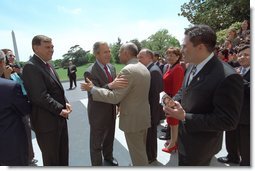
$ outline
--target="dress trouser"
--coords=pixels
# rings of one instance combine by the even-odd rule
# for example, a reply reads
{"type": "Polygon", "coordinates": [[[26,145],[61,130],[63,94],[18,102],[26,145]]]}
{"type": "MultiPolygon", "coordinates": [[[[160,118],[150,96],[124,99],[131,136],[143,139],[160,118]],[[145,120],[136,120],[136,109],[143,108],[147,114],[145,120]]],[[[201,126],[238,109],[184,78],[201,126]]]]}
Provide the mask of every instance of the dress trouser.
{"type": "Polygon", "coordinates": [[[73,86],[73,81],[76,88],[77,85],[76,82],[76,75],[69,75],[69,77],[70,87],[68,88],[72,88],[73,86]]]}
{"type": "Polygon", "coordinates": [[[241,160],[240,166],[250,166],[250,125],[241,125],[241,124],[237,127],[239,131],[240,142],[239,145],[241,160]]]}
{"type": "Polygon", "coordinates": [[[133,166],[144,166],[148,165],[148,160],[146,152],[146,145],[147,133],[147,129],[143,130],[135,132],[124,132],[130,155],[132,162],[133,166]]]}
{"type": "Polygon", "coordinates": [[[44,166],[68,166],[69,162],[69,154],[68,135],[67,123],[65,119],[65,121],[60,121],[58,129],[49,132],[43,133],[36,133],[36,136],[38,144],[42,153],[43,163],[44,166]]]}
{"type": "Polygon", "coordinates": [[[113,156],[113,146],[115,130],[115,120],[114,118],[112,124],[108,127],[96,126],[98,127],[90,127],[90,152],[91,162],[92,166],[101,166],[103,165],[102,160],[102,153],[104,158],[104,159],[111,160],[113,156]]]}
{"type": "Polygon", "coordinates": [[[23,121],[25,125],[26,132],[28,141],[28,162],[30,162],[34,157],[34,153],[32,143],[31,128],[30,119],[29,115],[25,115],[23,119],[23,121]]]}
{"type": "Polygon", "coordinates": [[[239,148],[239,138],[238,131],[237,129],[233,129],[235,130],[227,131],[225,133],[226,137],[225,138],[226,149],[228,153],[227,157],[233,160],[238,161],[240,160],[239,155],[240,157],[239,148]]]}
{"type": "Polygon", "coordinates": [[[153,124],[152,125],[149,129],[148,127],[147,137],[146,144],[146,151],[148,159],[149,162],[155,160],[157,157],[157,125],[153,124]]]}

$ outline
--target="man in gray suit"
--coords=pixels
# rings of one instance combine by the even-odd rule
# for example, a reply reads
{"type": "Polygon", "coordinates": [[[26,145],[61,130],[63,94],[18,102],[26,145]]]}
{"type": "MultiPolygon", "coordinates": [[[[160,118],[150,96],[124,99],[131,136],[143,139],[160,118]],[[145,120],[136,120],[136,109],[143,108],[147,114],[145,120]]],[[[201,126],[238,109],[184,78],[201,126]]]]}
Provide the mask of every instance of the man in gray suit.
{"type": "MultiPolygon", "coordinates": [[[[92,166],[103,166],[102,157],[103,153],[104,160],[108,162],[110,165],[117,166],[118,164],[117,160],[113,158],[113,145],[115,130],[116,110],[116,106],[112,104],[102,102],[94,101],[90,92],[88,92],[88,115],[90,126],[90,150],[91,162],[92,166]]],[[[111,56],[109,47],[106,42],[96,42],[93,47],[93,52],[96,58],[96,62],[90,66],[84,74],[84,79],[88,78],[92,81],[95,86],[109,89],[111,81],[116,77],[116,72],[114,66],[109,63],[111,56]]]]}
{"type": "Polygon", "coordinates": [[[96,101],[106,102],[114,104],[120,103],[120,117],[119,128],[124,131],[124,132],[132,162],[134,166],[144,166],[148,164],[148,161],[146,153],[146,145],[147,129],[151,126],[150,115],[150,107],[148,98],[150,86],[150,74],[148,70],[144,65],[140,63],[136,57],[138,53],[138,49],[136,45],[132,43],[127,43],[122,45],[120,49],[119,55],[121,63],[126,64],[126,66],[120,71],[120,75],[125,75],[128,81],[128,86],[121,89],[117,89],[112,91],[107,89],[101,88],[94,86],[92,82],[87,78],[88,83],[81,83],[81,89],[83,90],[90,91],[92,95],[93,100],[96,101]]]}

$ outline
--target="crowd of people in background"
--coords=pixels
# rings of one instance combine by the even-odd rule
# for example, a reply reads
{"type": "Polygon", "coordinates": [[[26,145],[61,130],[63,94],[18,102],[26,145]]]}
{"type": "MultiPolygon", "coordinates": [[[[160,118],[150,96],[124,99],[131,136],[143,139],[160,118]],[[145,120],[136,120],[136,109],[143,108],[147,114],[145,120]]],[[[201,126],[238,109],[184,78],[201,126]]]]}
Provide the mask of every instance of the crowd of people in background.
{"type": "MultiPolygon", "coordinates": [[[[214,54],[222,61],[229,64],[233,69],[243,77],[244,85],[244,93],[242,109],[238,125],[235,130],[226,131],[226,139],[225,141],[228,154],[227,156],[219,157],[217,161],[224,163],[231,163],[243,165],[248,166],[250,165],[250,64],[250,24],[249,20],[244,20],[239,31],[233,28],[230,28],[227,33],[224,43],[215,47],[214,54]]],[[[167,134],[159,138],[163,140],[167,140],[165,145],[167,146],[172,139],[173,135],[169,134],[169,122],[161,131],[167,134]]],[[[165,59],[164,62],[166,64],[160,64],[165,67],[161,67],[165,77],[169,61],[166,53],[166,57],[159,57],[159,59],[165,59]]],[[[176,148],[161,149],[166,152],[174,150],[176,148]]],[[[188,67],[188,63],[182,65],[185,70],[185,66],[188,67]]],[[[168,86],[166,87],[171,88],[175,86],[168,86]]]]}
{"type": "MultiPolygon", "coordinates": [[[[178,151],[178,165],[183,166],[209,166],[212,157],[220,151],[223,142],[223,131],[225,131],[227,155],[218,158],[218,162],[239,164],[243,166],[250,166],[250,42],[250,25],[249,20],[243,20],[240,30],[229,29],[224,43],[216,46],[216,33],[207,25],[195,25],[185,31],[182,47],[168,47],[163,55],[145,48],[139,51],[136,45],[132,43],[126,43],[121,46],[119,52],[120,62],[126,65],[117,76],[115,66],[110,64],[110,48],[106,42],[99,41],[94,44],[93,50],[96,60],[84,73],[85,83],[81,83],[81,90],[88,91],[88,115],[90,127],[90,157],[92,166],[103,166],[103,160],[113,166],[118,166],[118,161],[113,155],[113,146],[116,116],[119,115],[119,127],[124,133],[133,166],[147,166],[156,161],[158,148],[162,148],[162,152],[171,153],[178,151]],[[167,124],[161,131],[167,134],[159,139],[166,140],[164,147],[157,147],[157,127],[164,119],[167,124]],[[163,91],[176,102],[174,107],[160,105],[159,93],[163,91]]],[[[67,119],[72,111],[72,107],[65,96],[65,92],[55,70],[48,62],[52,59],[53,49],[52,39],[43,35],[36,35],[32,41],[33,56],[22,69],[15,60],[15,56],[11,49],[1,49],[0,54],[0,141],[0,165],[15,166],[35,165],[37,161],[34,157],[31,134],[31,128],[35,133],[36,139],[42,153],[43,162],[44,166],[68,166],[69,161],[68,132],[67,119]]],[[[69,91],[76,85],[76,66],[70,61],[68,71],[70,86],[69,91]]]]}

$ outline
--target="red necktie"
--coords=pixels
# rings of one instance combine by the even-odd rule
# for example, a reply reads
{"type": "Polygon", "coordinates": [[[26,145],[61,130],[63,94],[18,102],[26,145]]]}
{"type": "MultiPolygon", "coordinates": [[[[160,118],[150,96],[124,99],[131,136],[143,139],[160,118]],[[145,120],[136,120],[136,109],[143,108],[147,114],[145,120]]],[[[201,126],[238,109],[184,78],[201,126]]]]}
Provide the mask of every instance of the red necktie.
{"type": "Polygon", "coordinates": [[[104,65],[104,69],[107,75],[108,79],[108,81],[109,83],[113,81],[113,79],[108,70],[106,65],[104,65]]]}
{"type": "Polygon", "coordinates": [[[49,63],[46,63],[46,65],[49,70],[51,74],[53,74],[54,77],[55,75],[55,74],[49,63]]]}

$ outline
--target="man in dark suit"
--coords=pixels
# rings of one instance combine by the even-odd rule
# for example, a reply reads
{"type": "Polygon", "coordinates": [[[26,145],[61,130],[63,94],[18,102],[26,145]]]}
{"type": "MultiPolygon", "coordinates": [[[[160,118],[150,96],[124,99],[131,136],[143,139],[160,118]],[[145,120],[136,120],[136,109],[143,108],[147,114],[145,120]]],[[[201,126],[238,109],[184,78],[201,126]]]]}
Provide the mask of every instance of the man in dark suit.
{"type": "MultiPolygon", "coordinates": [[[[24,122],[23,124],[22,118],[30,112],[30,107],[27,101],[24,97],[22,93],[21,86],[14,81],[9,80],[4,78],[0,78],[0,97],[1,95],[0,102],[0,166],[28,166],[28,144],[26,132],[24,122]]],[[[5,57],[4,53],[0,50],[0,74],[1,76],[6,68],[5,63],[5,57]]]]}
{"type": "Polygon", "coordinates": [[[250,166],[250,46],[248,45],[241,45],[239,50],[238,57],[238,63],[242,66],[237,69],[238,73],[240,73],[243,78],[244,90],[243,102],[241,111],[240,118],[237,128],[235,130],[227,131],[226,132],[226,140],[225,138],[226,147],[228,154],[227,156],[218,158],[218,161],[224,163],[240,163],[241,166],[250,166]]]}
{"type": "Polygon", "coordinates": [[[245,45],[239,49],[238,58],[238,62],[240,63],[241,67],[240,66],[241,71],[240,74],[241,74],[243,78],[244,90],[243,102],[242,107],[240,118],[237,128],[239,135],[239,141],[240,139],[239,145],[240,155],[241,159],[240,166],[250,166],[250,150],[251,152],[250,143],[250,93],[250,54],[251,50],[250,49],[250,45],[245,45]]]}
{"type": "Polygon", "coordinates": [[[68,69],[68,74],[67,74],[69,78],[70,85],[69,90],[71,90],[74,82],[75,87],[77,87],[76,80],[76,73],[77,71],[76,66],[71,62],[73,61],[69,61],[69,65],[67,71],[68,69]]]}
{"type": "Polygon", "coordinates": [[[36,135],[37,141],[42,153],[43,161],[44,166],[68,166],[68,137],[67,120],[69,115],[72,110],[70,105],[67,101],[64,94],[64,90],[56,72],[47,62],[52,59],[53,52],[53,48],[52,39],[46,36],[42,35],[38,35],[33,38],[32,43],[32,48],[35,54],[24,67],[23,74],[24,84],[28,94],[28,97],[32,105],[32,110],[30,118],[31,120],[31,125],[36,135]]]}
{"type": "MultiPolygon", "coordinates": [[[[109,165],[117,166],[118,164],[117,160],[113,156],[113,146],[115,130],[116,112],[116,105],[111,104],[102,102],[94,101],[90,92],[88,92],[88,116],[90,127],[90,152],[91,162],[92,166],[103,166],[102,154],[105,160],[109,165]]],[[[93,47],[93,52],[96,58],[96,62],[90,66],[84,74],[84,78],[88,78],[92,81],[94,85],[105,88],[109,89],[110,84],[116,76],[116,71],[113,65],[110,64],[111,55],[109,47],[106,42],[96,42],[93,47]]]]}
{"type": "Polygon", "coordinates": [[[149,164],[157,160],[157,125],[159,124],[160,120],[160,113],[163,113],[162,108],[159,102],[159,94],[163,89],[163,82],[162,73],[158,66],[155,66],[157,65],[153,63],[153,53],[151,50],[147,49],[143,49],[139,52],[138,57],[139,61],[147,67],[150,72],[151,77],[149,95],[150,110],[151,116],[151,126],[152,127],[148,128],[147,134],[146,147],[146,151],[148,159],[149,164]]]}
{"type": "Polygon", "coordinates": [[[213,156],[219,152],[222,146],[223,131],[235,129],[238,123],[241,109],[243,93],[243,85],[242,77],[234,71],[232,67],[218,59],[213,53],[216,42],[216,34],[209,26],[203,25],[195,25],[185,31],[185,36],[182,51],[184,55],[184,60],[190,64],[185,75],[182,88],[174,97],[175,101],[175,108],[164,107],[164,111],[170,116],[181,120],[179,127],[178,148],[179,165],[194,166],[208,166],[213,156]],[[182,102],[180,104],[177,100],[182,102]]]}

